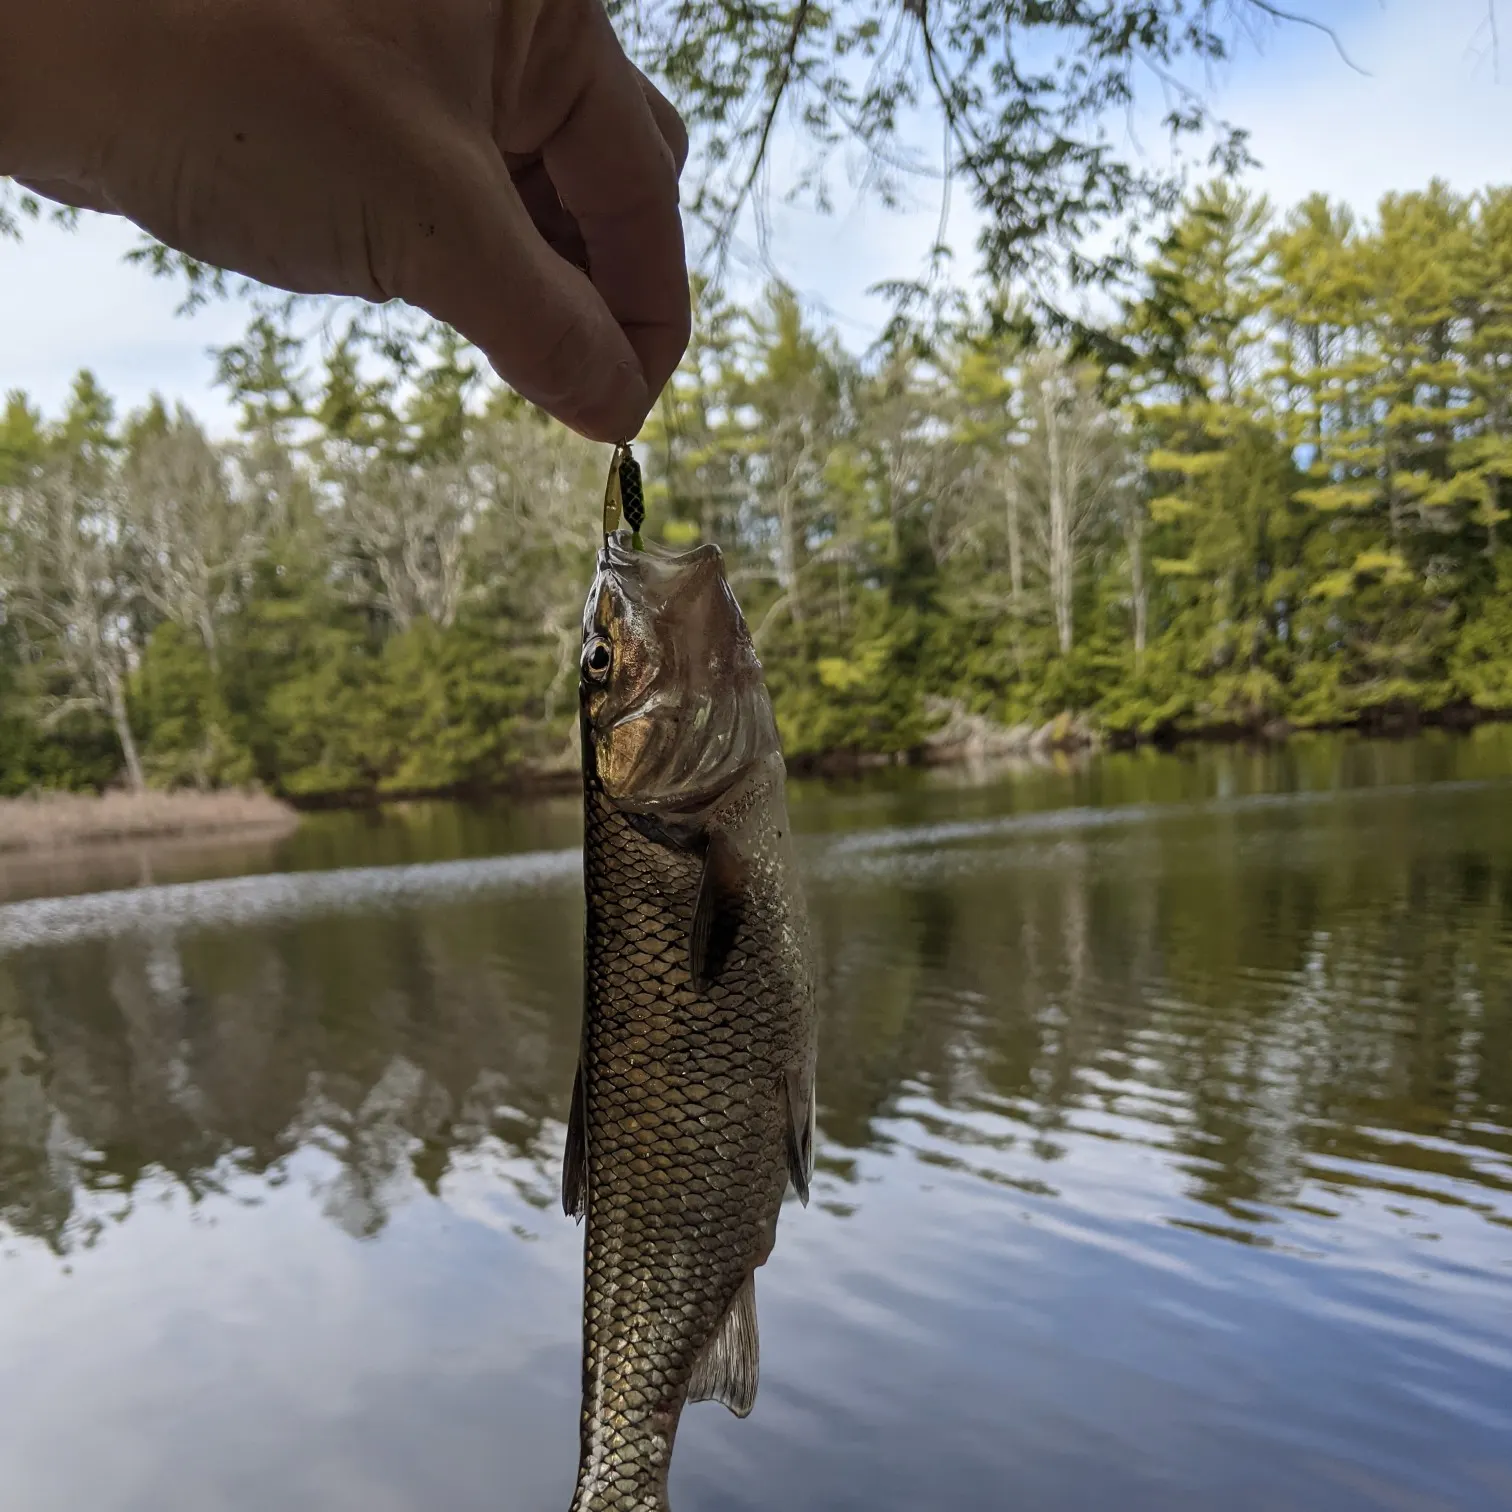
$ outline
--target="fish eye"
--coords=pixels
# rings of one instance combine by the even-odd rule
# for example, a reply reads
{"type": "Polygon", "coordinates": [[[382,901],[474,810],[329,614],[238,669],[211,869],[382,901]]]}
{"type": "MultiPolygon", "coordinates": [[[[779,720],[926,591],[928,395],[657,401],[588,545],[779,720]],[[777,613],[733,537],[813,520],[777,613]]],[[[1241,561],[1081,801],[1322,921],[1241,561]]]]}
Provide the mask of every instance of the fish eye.
{"type": "Polygon", "coordinates": [[[591,682],[602,683],[607,680],[613,661],[612,649],[608,641],[600,637],[595,637],[585,648],[582,659],[582,669],[584,674],[591,682]]]}

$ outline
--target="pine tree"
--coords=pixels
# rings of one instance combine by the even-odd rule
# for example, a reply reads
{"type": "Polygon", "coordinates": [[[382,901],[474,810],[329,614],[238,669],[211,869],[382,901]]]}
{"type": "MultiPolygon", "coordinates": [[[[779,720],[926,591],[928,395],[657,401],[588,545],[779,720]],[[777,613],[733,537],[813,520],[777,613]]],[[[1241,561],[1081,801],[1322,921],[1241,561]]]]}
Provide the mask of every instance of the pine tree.
{"type": "Polygon", "coordinates": [[[384,370],[373,376],[363,374],[364,348],[350,325],[326,356],[320,390],[311,416],[320,430],[313,446],[324,467],[343,472],[395,447],[397,436],[393,405],[394,377],[384,370]]]}
{"type": "Polygon", "coordinates": [[[32,474],[45,458],[47,447],[41,413],[21,390],[14,390],[7,394],[4,410],[0,414],[0,487],[21,482],[26,477],[32,474]]]}
{"type": "Polygon", "coordinates": [[[1493,558],[1499,546],[1498,530],[1512,511],[1512,188],[1486,190],[1476,207],[1472,232],[1473,244],[1461,290],[1468,316],[1463,341],[1464,377],[1472,398],[1466,408],[1476,414],[1473,425],[1460,424],[1451,454],[1451,473],[1443,491],[1468,508],[1465,523],[1482,539],[1485,556],[1493,558]]]}
{"type": "Polygon", "coordinates": [[[1271,287],[1267,269],[1271,215],[1269,204],[1225,183],[1205,185],[1184,207],[1147,268],[1148,291],[1127,309],[1121,335],[1126,352],[1123,381],[1137,411],[1153,493],[1148,504],[1153,568],[1165,587],[1162,596],[1170,627],[1186,642],[1186,664],[1203,676],[1228,680],[1212,700],[1215,717],[1251,720],[1266,716],[1281,701],[1271,660],[1287,589],[1276,554],[1290,500],[1285,469],[1259,463],[1267,448],[1259,427],[1269,400],[1265,318],[1271,287]]]}
{"type": "Polygon", "coordinates": [[[407,457],[420,464],[454,462],[462,455],[469,423],[469,399],[479,384],[484,369],[480,355],[449,328],[437,326],[423,360],[412,375],[412,394],[404,409],[407,457]]]}

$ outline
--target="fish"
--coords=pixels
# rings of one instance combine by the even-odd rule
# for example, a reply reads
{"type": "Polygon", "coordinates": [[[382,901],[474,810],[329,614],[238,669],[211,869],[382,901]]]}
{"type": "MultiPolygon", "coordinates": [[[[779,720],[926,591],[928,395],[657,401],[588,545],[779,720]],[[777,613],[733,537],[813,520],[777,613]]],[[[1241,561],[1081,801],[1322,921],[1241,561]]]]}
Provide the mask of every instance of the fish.
{"type": "Polygon", "coordinates": [[[781,743],[760,662],[716,544],[675,552],[621,530],[607,534],[584,610],[580,674],[586,916],[583,1027],[563,1168],[563,1206],[585,1224],[580,1462],[571,1512],[668,1512],[668,1474],[684,1404],[713,1399],[743,1418],[754,1407],[760,1370],[754,1272],[768,1260],[788,1188],[806,1205],[813,1173],[817,1036],[812,942],[790,829],[781,743]]]}

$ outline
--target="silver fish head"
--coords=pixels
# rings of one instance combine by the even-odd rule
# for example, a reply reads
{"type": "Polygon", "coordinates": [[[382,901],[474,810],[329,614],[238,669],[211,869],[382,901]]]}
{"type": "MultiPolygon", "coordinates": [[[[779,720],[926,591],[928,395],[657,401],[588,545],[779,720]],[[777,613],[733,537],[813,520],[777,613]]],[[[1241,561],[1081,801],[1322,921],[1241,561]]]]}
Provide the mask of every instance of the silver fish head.
{"type": "Polygon", "coordinates": [[[585,758],[606,794],[619,805],[649,811],[692,808],[725,792],[750,767],[781,749],[775,721],[749,630],[726,576],[722,554],[713,543],[676,553],[649,543],[637,552],[623,530],[606,541],[584,611],[579,683],[585,758]]]}

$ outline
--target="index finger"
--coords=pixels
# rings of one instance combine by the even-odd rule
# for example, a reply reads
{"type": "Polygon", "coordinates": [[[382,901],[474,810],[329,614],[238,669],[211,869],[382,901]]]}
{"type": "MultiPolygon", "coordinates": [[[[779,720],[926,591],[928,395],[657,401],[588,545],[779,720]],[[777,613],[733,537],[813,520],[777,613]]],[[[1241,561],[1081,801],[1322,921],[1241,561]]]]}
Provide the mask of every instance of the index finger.
{"type": "Polygon", "coordinates": [[[576,222],[587,250],[590,278],[639,357],[653,400],[665,385],[685,353],[691,329],[690,296],[683,231],[678,205],[678,165],[643,90],[637,73],[623,53],[601,6],[592,7],[592,58],[583,88],[561,126],[542,146],[543,161],[565,208],[576,222]]]}

